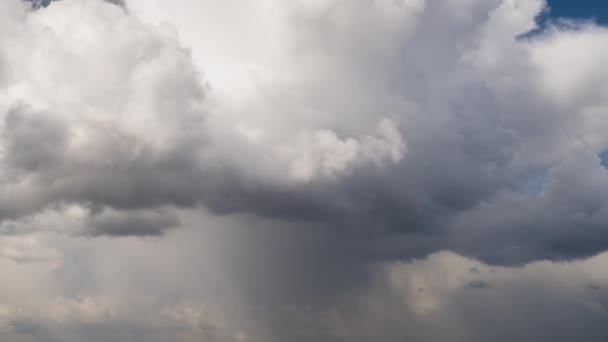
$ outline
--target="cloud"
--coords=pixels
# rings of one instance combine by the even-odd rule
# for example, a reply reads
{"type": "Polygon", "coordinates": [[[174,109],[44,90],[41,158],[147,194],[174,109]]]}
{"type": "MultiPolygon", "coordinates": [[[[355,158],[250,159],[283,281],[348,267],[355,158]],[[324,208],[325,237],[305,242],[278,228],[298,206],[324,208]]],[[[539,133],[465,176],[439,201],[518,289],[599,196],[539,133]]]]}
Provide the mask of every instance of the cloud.
{"type": "Polygon", "coordinates": [[[188,187],[187,181],[200,173],[194,165],[200,161],[193,150],[194,141],[204,136],[200,126],[205,116],[204,103],[204,85],[199,83],[198,72],[189,61],[189,54],[171,35],[141,23],[114,6],[98,1],[63,1],[19,17],[14,32],[2,39],[20,43],[17,47],[3,50],[3,55],[10,71],[2,98],[2,188],[12,196],[2,199],[2,218],[15,219],[33,215],[56,206],[77,205],[114,209],[149,209],[153,211],[164,205],[181,206],[196,202],[199,196],[194,189],[181,195],[179,187],[188,187]],[[89,15],[89,21],[73,21],[74,15],[89,15]]]}
{"type": "Polygon", "coordinates": [[[0,1],[0,267],[7,280],[0,283],[0,332],[17,341],[94,341],[142,339],[149,341],[337,341],[397,340],[430,341],[454,338],[473,341],[605,339],[606,281],[602,271],[608,242],[606,196],[608,174],[599,157],[608,149],[605,133],[608,74],[602,71],[608,31],[592,23],[551,24],[530,35],[547,3],[540,0],[276,1],[143,1],[62,0],[34,8],[22,0],[0,1]],[[566,331],[540,328],[558,325],[566,331]]]}
{"type": "Polygon", "coordinates": [[[38,263],[55,262],[59,260],[61,256],[60,252],[54,248],[45,245],[40,237],[33,235],[35,236],[27,236],[23,237],[19,236],[7,237],[3,237],[0,240],[0,257],[9,260],[19,263],[38,263]]]}
{"type": "Polygon", "coordinates": [[[471,289],[474,290],[492,289],[492,285],[482,280],[471,280],[466,286],[471,289]]]}
{"type": "Polygon", "coordinates": [[[539,262],[530,264],[522,268],[507,268],[495,267],[445,252],[409,263],[402,262],[385,264],[376,276],[376,280],[368,287],[344,296],[341,302],[327,311],[323,316],[329,326],[327,340],[341,340],[364,341],[374,337],[387,341],[398,341],[406,338],[413,341],[433,341],[451,338],[473,341],[510,341],[514,339],[521,341],[551,340],[566,341],[583,336],[590,340],[602,340],[608,333],[601,323],[606,319],[606,313],[601,295],[596,295],[590,284],[595,284],[597,289],[605,288],[607,279],[596,270],[604,264],[606,256],[602,255],[582,262],[564,263],[539,262]],[[487,282],[473,279],[480,276],[492,283],[492,288],[487,287],[487,282]],[[470,266],[479,270],[479,274],[470,274],[470,266]],[[472,291],[470,284],[476,284],[472,288],[486,289],[472,291]]]}
{"type": "Polygon", "coordinates": [[[451,249],[497,263],[525,262],[540,258],[563,259],[589,256],[604,249],[602,228],[577,229],[578,248],[557,241],[584,221],[539,222],[563,205],[560,193],[585,197],[599,211],[604,199],[584,194],[576,184],[588,172],[595,172],[599,183],[603,170],[592,162],[576,164],[587,168],[563,177],[551,176],[542,197],[530,199],[520,179],[536,169],[562,169],[574,155],[598,155],[608,148],[599,135],[606,98],[601,90],[606,76],[596,71],[607,31],[590,23],[575,28],[554,25],[533,36],[520,36],[535,28],[535,19],[546,4],[538,0],[440,2],[410,1],[399,4],[380,0],[364,4],[329,1],[314,4],[271,2],[265,7],[222,5],[130,1],[128,13],[105,1],[65,0],[31,12],[13,0],[1,20],[12,28],[2,36],[4,70],[2,104],[2,189],[11,196],[0,199],[2,217],[13,223],[73,205],[91,213],[90,228],[74,229],[78,233],[121,235],[157,234],[179,225],[178,210],[205,207],[219,214],[248,213],[277,220],[322,223],[353,236],[404,235],[426,242],[402,256],[451,249]],[[224,36],[246,34],[250,37],[241,50],[224,36]],[[570,54],[565,47],[574,44],[589,54],[570,54]],[[99,213],[120,213],[121,218],[102,219],[99,213]],[[532,228],[526,242],[519,239],[526,226],[532,228]],[[194,20],[191,13],[205,13],[209,20],[194,20]],[[505,222],[502,212],[522,216],[505,222]],[[577,64],[576,72],[564,73],[568,64],[577,64]],[[500,240],[485,231],[499,232],[500,240]]]}
{"type": "Polygon", "coordinates": [[[12,342],[27,337],[35,341],[102,341],[108,337],[138,341],[284,341],[287,337],[299,342],[314,339],[318,341],[366,341],[374,337],[391,342],[409,338],[415,341],[435,341],[449,337],[474,341],[509,340],[533,341],[552,338],[565,341],[582,336],[592,341],[601,341],[607,336],[605,327],[608,283],[605,272],[606,255],[602,254],[584,261],[564,262],[535,262],[522,267],[499,267],[448,252],[436,253],[418,260],[364,262],[322,231],[315,234],[303,233],[301,227],[278,226],[271,229],[253,219],[245,233],[240,220],[197,214],[184,224],[197,224],[196,229],[171,230],[162,238],[82,238],[60,235],[43,242],[62,250],[61,262],[22,264],[0,260],[0,269],[6,277],[0,286],[0,331],[12,331],[2,337],[12,342]],[[490,288],[474,284],[492,284],[490,288]]]}

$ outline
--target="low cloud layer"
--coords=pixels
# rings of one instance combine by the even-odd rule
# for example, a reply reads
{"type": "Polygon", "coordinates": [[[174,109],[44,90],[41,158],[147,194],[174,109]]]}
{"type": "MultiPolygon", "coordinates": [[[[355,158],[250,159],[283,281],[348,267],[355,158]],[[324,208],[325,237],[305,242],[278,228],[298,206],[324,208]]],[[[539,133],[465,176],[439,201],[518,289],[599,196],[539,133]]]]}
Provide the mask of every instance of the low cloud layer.
{"type": "MultiPolygon", "coordinates": [[[[0,268],[7,278],[0,286],[0,328],[6,341],[105,341],[109,338],[119,341],[285,341],[368,341],[373,338],[388,341],[441,341],[448,338],[471,341],[535,341],[542,340],[569,341],[580,338],[590,341],[604,341],[608,336],[604,323],[608,317],[608,278],[604,268],[608,257],[603,254],[587,260],[567,263],[537,262],[518,268],[496,267],[444,251],[412,262],[395,261],[369,265],[372,271],[366,281],[352,281],[338,292],[311,292],[313,286],[329,286],[328,265],[316,264],[317,273],[307,275],[304,265],[315,258],[310,253],[295,260],[284,251],[289,238],[263,228],[260,233],[240,238],[242,228],[225,223],[221,228],[176,230],[155,241],[126,238],[117,240],[102,238],[90,240],[63,237],[54,241],[45,236],[38,239],[38,245],[53,244],[62,246],[63,261],[22,265],[0,258],[0,268]],[[283,256],[281,261],[272,256],[283,256]]],[[[322,249],[310,240],[300,241],[301,247],[322,249]]],[[[202,219],[206,225],[214,222],[202,219]]]]}

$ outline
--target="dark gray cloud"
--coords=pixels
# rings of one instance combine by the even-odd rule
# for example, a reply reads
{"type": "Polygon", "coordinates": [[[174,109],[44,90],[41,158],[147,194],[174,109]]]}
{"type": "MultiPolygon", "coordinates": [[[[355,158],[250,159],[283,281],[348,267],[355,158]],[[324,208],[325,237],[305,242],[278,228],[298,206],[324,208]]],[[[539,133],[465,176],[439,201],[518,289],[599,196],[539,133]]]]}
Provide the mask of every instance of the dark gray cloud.
{"type": "Polygon", "coordinates": [[[482,280],[471,280],[466,286],[471,289],[474,290],[478,290],[491,289],[492,287],[492,285],[482,280]]]}
{"type": "Polygon", "coordinates": [[[91,218],[87,233],[94,235],[103,235],[105,234],[117,236],[141,235],[158,235],[162,234],[164,230],[179,226],[179,218],[172,212],[155,211],[151,212],[109,212],[105,211],[103,212],[94,214],[91,218]]]}
{"type": "MultiPolygon", "coordinates": [[[[565,341],[581,336],[600,341],[608,334],[605,327],[608,280],[604,271],[606,254],[583,261],[561,263],[539,262],[516,268],[496,267],[450,253],[434,254],[428,258],[407,262],[378,262],[367,266],[368,271],[362,274],[362,264],[356,267],[358,277],[340,278],[353,273],[342,268],[354,266],[353,258],[345,252],[346,261],[338,262],[330,247],[321,247],[320,240],[328,245],[339,243],[319,231],[312,235],[303,233],[302,227],[268,227],[252,220],[249,230],[243,229],[241,221],[198,216],[186,224],[199,223],[198,229],[171,230],[162,238],[145,239],[127,238],[120,239],[108,238],[85,239],[61,236],[55,243],[64,253],[61,264],[20,266],[0,262],[3,273],[12,275],[11,281],[0,284],[0,297],[4,304],[0,324],[4,332],[5,322],[26,321],[36,322],[36,330],[26,335],[36,341],[101,341],[109,336],[120,340],[233,341],[283,341],[288,338],[297,341],[365,341],[374,338],[395,342],[408,337],[415,341],[439,341],[450,337],[475,341],[519,339],[525,341],[552,338],[565,341]],[[38,279],[39,285],[13,288],[10,282],[38,279]],[[34,274],[14,274],[16,269],[34,274]],[[549,328],[560,326],[559,333],[549,328]]],[[[13,334],[4,336],[11,342],[23,337],[13,334]]]]}
{"type": "MultiPolygon", "coordinates": [[[[405,338],[415,341],[438,341],[450,338],[474,341],[509,341],[515,339],[519,341],[551,340],[566,341],[583,336],[593,341],[605,338],[608,332],[601,322],[606,319],[606,314],[600,307],[601,300],[591,295],[592,291],[586,291],[587,284],[594,278],[591,263],[582,268],[569,264],[537,263],[521,268],[491,268],[475,261],[444,253],[410,263],[397,263],[387,267],[384,275],[378,277],[374,283],[366,289],[345,298],[331,317],[334,336],[328,332],[327,341],[340,340],[364,341],[373,338],[381,338],[387,341],[398,341],[405,338]],[[469,270],[473,264],[489,281],[470,280],[469,270]],[[491,289],[486,285],[492,283],[491,289]]],[[[602,262],[598,260],[597,266],[601,267],[602,262]]]]}
{"type": "Polygon", "coordinates": [[[30,335],[35,334],[40,331],[41,327],[38,323],[27,319],[20,320],[16,320],[9,323],[13,330],[10,333],[18,335],[30,335]]]}

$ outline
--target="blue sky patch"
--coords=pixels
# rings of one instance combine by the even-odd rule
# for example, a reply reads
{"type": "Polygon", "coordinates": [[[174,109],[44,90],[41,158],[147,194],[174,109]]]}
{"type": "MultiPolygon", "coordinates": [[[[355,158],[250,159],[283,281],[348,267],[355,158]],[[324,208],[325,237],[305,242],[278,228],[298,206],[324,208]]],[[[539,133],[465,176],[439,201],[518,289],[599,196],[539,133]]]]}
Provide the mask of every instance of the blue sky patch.
{"type": "Polygon", "coordinates": [[[521,35],[519,38],[528,38],[544,32],[549,22],[557,25],[564,24],[564,20],[569,21],[590,21],[603,26],[608,26],[608,0],[548,0],[549,9],[545,11],[537,17],[538,28],[534,29],[527,33],[521,35]]]}
{"type": "Polygon", "coordinates": [[[548,179],[549,175],[548,169],[538,169],[540,170],[535,170],[525,175],[521,179],[522,185],[522,189],[528,196],[534,197],[540,194],[543,190],[548,179]]]}
{"type": "Polygon", "coordinates": [[[608,151],[604,151],[604,152],[599,155],[599,156],[601,160],[601,165],[606,168],[608,168],[608,151]]]}
{"type": "Polygon", "coordinates": [[[572,19],[593,20],[600,24],[608,24],[608,1],[604,0],[547,0],[551,10],[547,14],[544,19],[550,19],[563,18],[572,19]]]}

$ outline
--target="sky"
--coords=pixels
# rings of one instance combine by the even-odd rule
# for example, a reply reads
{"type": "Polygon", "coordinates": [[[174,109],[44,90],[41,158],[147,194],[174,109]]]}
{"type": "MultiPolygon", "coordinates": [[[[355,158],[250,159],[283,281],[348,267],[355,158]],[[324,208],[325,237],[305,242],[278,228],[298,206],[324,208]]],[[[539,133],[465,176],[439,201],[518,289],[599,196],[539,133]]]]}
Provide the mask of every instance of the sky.
{"type": "Polygon", "coordinates": [[[413,341],[606,341],[608,337],[608,111],[608,31],[602,1],[485,0],[199,0],[73,0],[47,1],[1,0],[0,9],[0,340],[10,342],[154,342],[413,341]]]}
{"type": "Polygon", "coordinates": [[[562,17],[586,20],[592,19],[603,25],[608,23],[608,3],[600,0],[582,0],[578,1],[564,0],[549,0],[548,3],[551,9],[551,15],[555,17],[562,17]]]}

